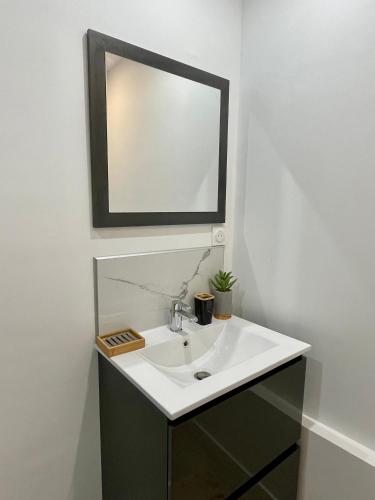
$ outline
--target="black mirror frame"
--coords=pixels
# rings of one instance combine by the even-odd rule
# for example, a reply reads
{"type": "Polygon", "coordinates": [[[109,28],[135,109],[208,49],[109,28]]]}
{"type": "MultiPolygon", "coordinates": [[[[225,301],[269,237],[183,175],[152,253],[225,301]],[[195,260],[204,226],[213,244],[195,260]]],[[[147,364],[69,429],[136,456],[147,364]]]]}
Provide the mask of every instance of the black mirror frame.
{"type": "Polygon", "coordinates": [[[91,170],[92,191],[93,227],[114,227],[222,223],[225,222],[227,151],[229,88],[228,80],[136,46],[89,29],[87,32],[90,122],[91,170]],[[109,52],[188,79],[219,89],[221,93],[219,158],[218,173],[218,210],[214,212],[161,212],[115,213],[109,211],[108,172],[107,137],[105,52],[109,52]]]}

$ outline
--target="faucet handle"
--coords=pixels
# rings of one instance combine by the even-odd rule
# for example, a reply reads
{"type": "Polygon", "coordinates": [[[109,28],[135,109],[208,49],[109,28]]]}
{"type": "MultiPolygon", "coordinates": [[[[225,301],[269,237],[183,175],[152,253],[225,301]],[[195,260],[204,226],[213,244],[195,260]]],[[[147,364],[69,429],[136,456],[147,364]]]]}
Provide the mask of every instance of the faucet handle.
{"type": "Polygon", "coordinates": [[[174,311],[184,311],[191,312],[192,308],[191,306],[185,303],[178,299],[176,299],[172,301],[171,309],[174,311]]]}
{"type": "Polygon", "coordinates": [[[180,300],[173,300],[171,305],[170,316],[170,329],[175,332],[179,332],[182,331],[182,325],[183,317],[187,319],[192,322],[196,322],[199,320],[192,313],[192,307],[189,305],[184,303],[180,300]]]}
{"type": "Polygon", "coordinates": [[[180,309],[181,309],[182,305],[182,301],[177,299],[173,299],[171,305],[171,311],[176,311],[180,309]]]}

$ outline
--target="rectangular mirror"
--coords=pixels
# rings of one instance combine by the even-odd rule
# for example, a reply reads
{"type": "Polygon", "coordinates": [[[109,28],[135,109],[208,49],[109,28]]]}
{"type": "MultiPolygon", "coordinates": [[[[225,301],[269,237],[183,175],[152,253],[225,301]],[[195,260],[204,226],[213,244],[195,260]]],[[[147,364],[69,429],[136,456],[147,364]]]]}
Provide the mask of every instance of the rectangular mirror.
{"type": "Polygon", "coordinates": [[[96,32],[88,30],[92,183],[93,205],[93,222],[95,227],[212,223],[225,222],[226,163],[229,82],[225,79],[96,32]]]}

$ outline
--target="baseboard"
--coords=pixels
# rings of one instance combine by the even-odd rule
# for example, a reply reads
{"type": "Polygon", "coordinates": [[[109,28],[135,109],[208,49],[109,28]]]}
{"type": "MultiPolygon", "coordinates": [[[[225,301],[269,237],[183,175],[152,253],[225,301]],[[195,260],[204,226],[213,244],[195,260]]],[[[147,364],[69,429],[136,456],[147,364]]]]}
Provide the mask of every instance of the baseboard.
{"type": "Polygon", "coordinates": [[[321,423],[305,414],[304,413],[302,422],[303,426],[309,431],[316,434],[326,440],[369,465],[375,468],[375,451],[367,447],[343,434],[328,426],[321,423]]]}

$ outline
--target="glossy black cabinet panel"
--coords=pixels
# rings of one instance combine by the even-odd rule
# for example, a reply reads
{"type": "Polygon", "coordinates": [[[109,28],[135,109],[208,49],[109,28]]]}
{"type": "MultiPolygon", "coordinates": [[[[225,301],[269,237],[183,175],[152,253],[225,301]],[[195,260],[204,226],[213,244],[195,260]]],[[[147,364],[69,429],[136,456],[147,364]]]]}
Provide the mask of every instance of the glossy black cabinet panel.
{"type": "Polygon", "coordinates": [[[300,436],[304,388],[305,359],[301,358],[292,364],[257,383],[195,415],[190,419],[172,427],[170,431],[171,449],[171,466],[170,470],[171,500],[200,499],[205,500],[226,498],[242,485],[297,442],[300,436]]]}
{"type": "Polygon", "coordinates": [[[224,499],[248,479],[248,475],[218,443],[200,427],[195,418],[194,419],[184,423],[171,431],[171,462],[170,466],[171,480],[171,490],[170,498],[174,500],[189,500],[224,499]]]}
{"type": "Polygon", "coordinates": [[[270,472],[260,481],[240,497],[240,500],[296,500],[298,481],[299,457],[299,450],[296,450],[278,466],[270,472]]]}
{"type": "Polygon", "coordinates": [[[102,482],[103,500],[167,500],[168,448],[168,419],[130,382],[101,355],[99,355],[100,422],[101,436],[102,482]]]}

